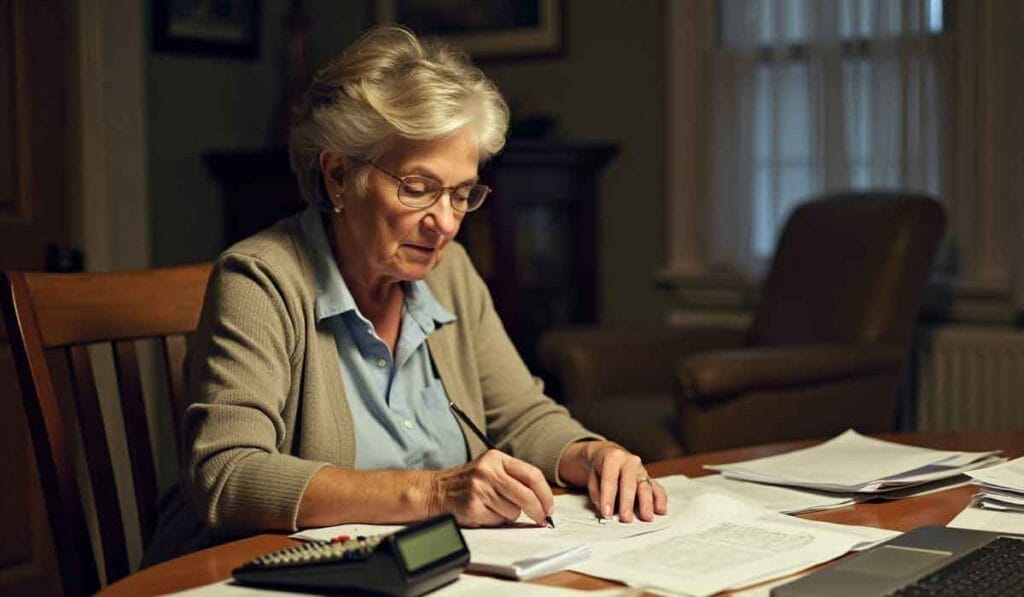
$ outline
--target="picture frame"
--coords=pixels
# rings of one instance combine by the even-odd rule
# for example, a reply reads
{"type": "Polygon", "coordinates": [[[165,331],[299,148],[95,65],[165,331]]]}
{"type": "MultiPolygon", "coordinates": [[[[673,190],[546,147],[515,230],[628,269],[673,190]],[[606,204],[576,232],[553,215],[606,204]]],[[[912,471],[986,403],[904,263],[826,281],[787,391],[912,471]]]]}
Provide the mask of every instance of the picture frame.
{"type": "Polygon", "coordinates": [[[152,6],[153,46],[155,52],[177,53],[251,60],[258,59],[260,50],[260,0],[155,0],[152,6]]]}
{"type": "Polygon", "coordinates": [[[474,59],[502,59],[561,55],[564,51],[565,8],[563,0],[375,0],[375,17],[377,23],[399,23],[408,27],[420,36],[440,38],[468,51],[474,59]]]}

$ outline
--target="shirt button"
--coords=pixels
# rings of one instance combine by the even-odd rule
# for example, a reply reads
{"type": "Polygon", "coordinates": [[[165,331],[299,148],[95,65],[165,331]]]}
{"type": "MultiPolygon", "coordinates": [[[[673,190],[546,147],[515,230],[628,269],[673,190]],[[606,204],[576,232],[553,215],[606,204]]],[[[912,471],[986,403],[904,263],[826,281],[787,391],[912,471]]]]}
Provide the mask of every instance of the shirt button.
{"type": "Polygon", "coordinates": [[[403,426],[407,429],[412,429],[413,427],[413,423],[409,420],[404,420],[403,422],[403,426]]]}
{"type": "Polygon", "coordinates": [[[379,358],[377,361],[377,365],[381,368],[382,368],[386,367],[387,363],[387,361],[383,358],[379,358]]]}

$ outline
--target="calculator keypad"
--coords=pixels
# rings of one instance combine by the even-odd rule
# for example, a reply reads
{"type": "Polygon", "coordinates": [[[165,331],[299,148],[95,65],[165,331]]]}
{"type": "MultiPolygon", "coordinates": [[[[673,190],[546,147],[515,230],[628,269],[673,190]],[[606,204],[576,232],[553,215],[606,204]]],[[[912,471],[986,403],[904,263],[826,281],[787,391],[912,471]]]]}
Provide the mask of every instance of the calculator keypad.
{"type": "Polygon", "coordinates": [[[368,558],[388,535],[384,534],[354,539],[340,543],[314,542],[291,547],[258,557],[242,566],[243,570],[258,568],[262,569],[329,562],[361,561],[368,558]]]}

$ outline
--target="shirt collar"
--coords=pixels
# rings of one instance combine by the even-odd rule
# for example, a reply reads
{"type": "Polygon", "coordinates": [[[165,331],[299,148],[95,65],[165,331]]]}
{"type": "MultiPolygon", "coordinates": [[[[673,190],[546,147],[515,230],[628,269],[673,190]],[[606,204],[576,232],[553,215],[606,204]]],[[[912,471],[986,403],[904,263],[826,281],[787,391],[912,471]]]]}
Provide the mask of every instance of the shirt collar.
{"type": "Polygon", "coordinates": [[[318,323],[324,319],[352,310],[356,310],[355,302],[337,267],[326,234],[320,211],[316,206],[309,205],[300,217],[300,228],[307,244],[313,265],[316,290],[315,312],[318,323]]]}
{"type": "MultiPolygon", "coordinates": [[[[308,247],[313,265],[316,288],[315,312],[318,323],[325,319],[350,311],[359,313],[354,299],[334,260],[326,234],[320,211],[316,206],[309,205],[300,217],[299,225],[308,247]]],[[[421,280],[404,283],[406,311],[428,335],[436,328],[436,324],[442,325],[455,321],[456,317],[438,302],[426,283],[421,280]]]]}
{"type": "Polygon", "coordinates": [[[428,285],[421,280],[404,283],[406,312],[416,321],[426,334],[433,332],[436,328],[435,324],[442,325],[455,321],[456,317],[436,300],[428,285]]]}

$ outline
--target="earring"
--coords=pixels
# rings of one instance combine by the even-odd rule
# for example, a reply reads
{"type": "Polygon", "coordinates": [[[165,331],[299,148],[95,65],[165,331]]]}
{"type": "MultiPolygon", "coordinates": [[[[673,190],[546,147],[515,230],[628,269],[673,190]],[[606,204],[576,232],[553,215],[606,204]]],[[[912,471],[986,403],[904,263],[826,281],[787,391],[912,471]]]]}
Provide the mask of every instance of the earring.
{"type": "MultiPolygon", "coordinates": [[[[334,213],[338,214],[342,212],[343,206],[339,203],[333,203],[332,201],[333,207],[333,209],[334,213]]],[[[335,198],[339,200],[341,199],[341,193],[336,193],[335,198]]]]}

